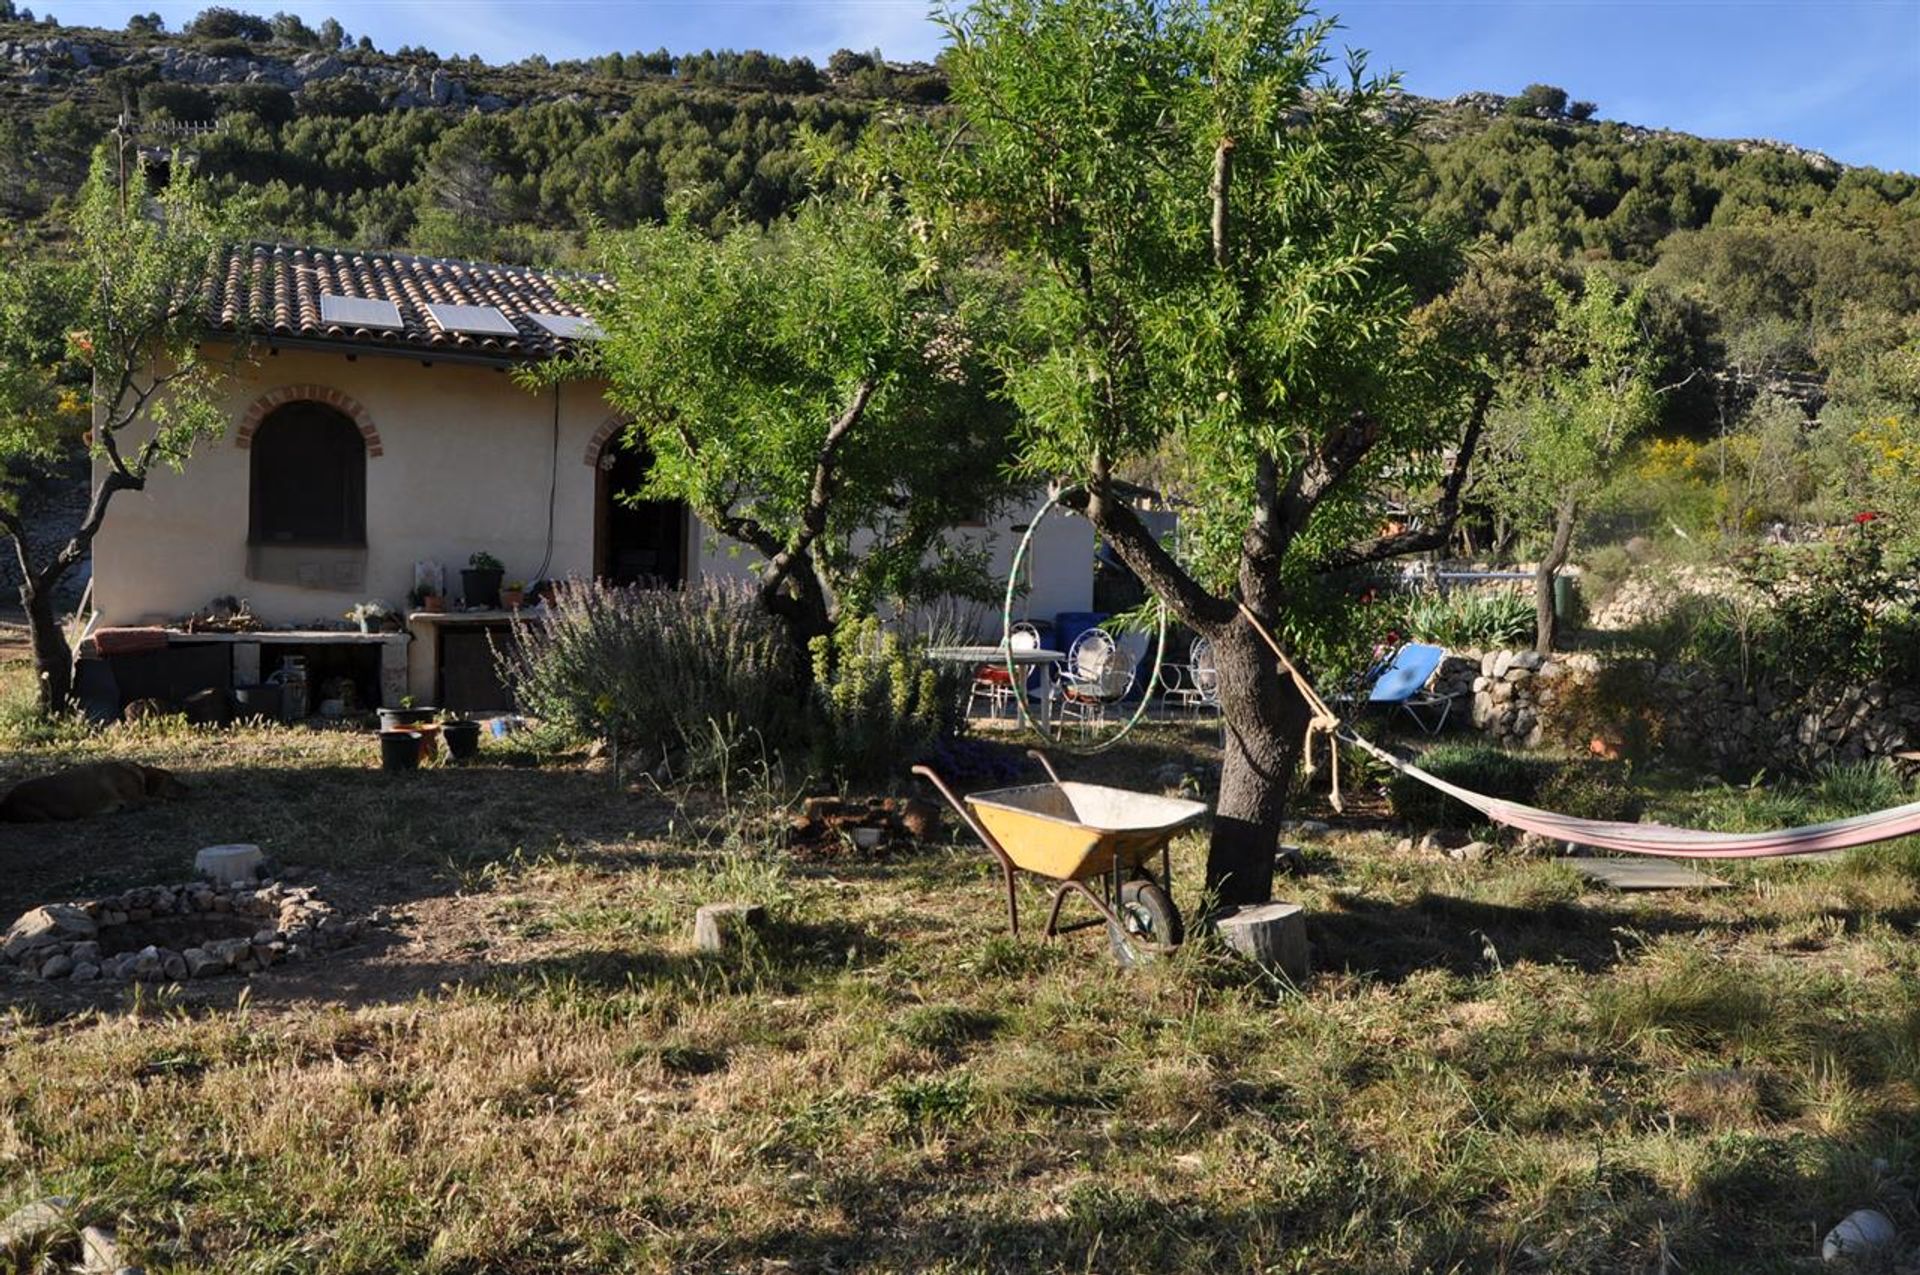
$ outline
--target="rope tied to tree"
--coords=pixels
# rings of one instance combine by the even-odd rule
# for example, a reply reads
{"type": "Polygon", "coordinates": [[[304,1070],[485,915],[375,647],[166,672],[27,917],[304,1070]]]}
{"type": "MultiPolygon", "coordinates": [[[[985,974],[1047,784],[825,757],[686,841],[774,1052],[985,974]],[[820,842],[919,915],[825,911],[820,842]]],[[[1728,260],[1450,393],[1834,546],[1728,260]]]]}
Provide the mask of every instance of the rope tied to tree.
{"type": "Polygon", "coordinates": [[[1338,734],[1343,722],[1294,663],[1270,631],[1243,601],[1238,601],[1238,610],[1273,652],[1282,667],[1290,676],[1313,714],[1306,725],[1303,743],[1303,770],[1309,781],[1319,770],[1313,756],[1316,736],[1325,734],[1328,744],[1330,783],[1329,802],[1335,813],[1345,813],[1340,780],[1340,755],[1338,734]]]}

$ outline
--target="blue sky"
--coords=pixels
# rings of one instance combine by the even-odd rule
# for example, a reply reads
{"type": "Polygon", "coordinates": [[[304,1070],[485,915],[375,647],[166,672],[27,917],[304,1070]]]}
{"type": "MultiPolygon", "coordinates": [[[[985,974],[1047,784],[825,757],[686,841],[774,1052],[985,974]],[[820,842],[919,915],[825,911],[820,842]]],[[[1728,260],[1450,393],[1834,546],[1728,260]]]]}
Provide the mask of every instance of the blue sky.
{"type": "MultiPolygon", "coordinates": [[[[1847,162],[1920,172],[1920,0],[1608,0],[1349,0],[1323,6],[1345,24],[1338,40],[1370,52],[1376,67],[1400,70],[1410,91],[1442,97],[1473,89],[1513,92],[1533,81],[1556,84],[1599,105],[1602,117],[1720,137],[1770,137],[1821,150],[1847,162]]],[[[824,58],[837,47],[880,48],[891,58],[931,58],[940,44],[923,0],[345,0],[262,3],[225,0],[236,8],[297,11],[312,24],[329,15],[388,50],[407,43],[507,62],[537,51],[557,58],[665,47],[678,51],[731,47],[824,58]]],[[[198,3],[126,3],[121,0],[54,0],[50,8],[64,22],[118,27],[131,12],[159,11],[175,29],[203,6],[198,3]]]]}

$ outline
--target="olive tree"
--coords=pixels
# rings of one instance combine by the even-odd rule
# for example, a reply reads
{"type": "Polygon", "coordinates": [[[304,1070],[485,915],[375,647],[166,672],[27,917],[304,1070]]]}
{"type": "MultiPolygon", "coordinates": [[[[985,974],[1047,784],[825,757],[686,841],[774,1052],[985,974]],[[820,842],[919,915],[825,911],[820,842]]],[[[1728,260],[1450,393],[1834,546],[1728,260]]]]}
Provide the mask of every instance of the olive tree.
{"type": "Polygon", "coordinates": [[[998,360],[1018,419],[1022,471],[1056,479],[1125,563],[1184,623],[1213,642],[1227,739],[1206,875],[1211,896],[1222,906],[1270,898],[1275,846],[1311,713],[1258,632],[1293,632],[1321,594],[1324,575],[1444,543],[1491,390],[1423,302],[1445,281],[1452,259],[1406,208],[1412,120],[1390,81],[1368,78],[1358,56],[1332,75],[1323,23],[1289,0],[979,0],[948,21],[955,132],[908,135],[894,154],[922,216],[942,234],[977,238],[1003,253],[1025,288],[998,360]],[[1171,455],[1183,514],[1178,555],[1151,535],[1127,498],[1128,466],[1171,455]],[[1388,525],[1378,492],[1388,482],[1421,497],[1423,507],[1407,526],[1388,525]]]}
{"type": "Polygon", "coordinates": [[[944,545],[947,528],[985,515],[1010,497],[1005,410],[995,401],[980,336],[991,318],[990,300],[970,274],[942,262],[882,203],[849,199],[809,204],[788,222],[736,228],[716,239],[682,221],[599,237],[606,286],[584,294],[603,334],[575,358],[535,375],[603,377],[608,400],[631,420],[625,444],[645,447],[653,458],[642,497],[683,501],[708,526],[754,556],[761,602],[786,621],[799,647],[831,631],[841,613],[987,582],[944,545]]]}
{"type": "MultiPolygon", "coordinates": [[[[54,609],[55,590],[86,557],[117,493],[143,490],[158,466],[183,466],[198,441],[221,432],[225,420],[216,394],[220,365],[204,354],[206,286],[217,248],[229,238],[230,216],[208,201],[180,163],[158,198],[122,197],[106,150],[95,154],[89,179],[79,195],[69,236],[57,246],[39,248],[18,234],[0,245],[0,528],[12,542],[21,576],[20,597],[28,619],[43,710],[58,711],[71,706],[72,652],[54,609]],[[50,529],[30,526],[21,498],[26,485],[83,447],[96,463],[90,498],[77,525],[50,529]]],[[[130,177],[134,192],[145,190],[143,173],[130,177]]]]}

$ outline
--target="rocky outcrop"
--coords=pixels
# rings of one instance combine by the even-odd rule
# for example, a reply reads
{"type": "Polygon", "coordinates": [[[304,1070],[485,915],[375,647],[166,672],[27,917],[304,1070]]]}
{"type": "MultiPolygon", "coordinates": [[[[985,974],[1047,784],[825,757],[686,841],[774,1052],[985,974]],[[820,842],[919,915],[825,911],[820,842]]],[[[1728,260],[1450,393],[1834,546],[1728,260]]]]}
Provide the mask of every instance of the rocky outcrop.
{"type": "MultiPolygon", "coordinates": [[[[249,84],[271,84],[298,94],[310,85],[344,78],[362,83],[377,93],[387,109],[435,108],[456,110],[476,106],[484,110],[503,109],[513,103],[494,94],[471,96],[463,82],[443,68],[418,65],[395,66],[357,63],[336,53],[309,51],[288,58],[263,55],[223,56],[171,43],[154,43],[126,57],[152,66],[162,80],[204,87],[249,84]]],[[[49,84],[55,72],[96,70],[108,58],[78,40],[55,38],[16,41],[0,40],[0,65],[35,84],[49,84]]]]}

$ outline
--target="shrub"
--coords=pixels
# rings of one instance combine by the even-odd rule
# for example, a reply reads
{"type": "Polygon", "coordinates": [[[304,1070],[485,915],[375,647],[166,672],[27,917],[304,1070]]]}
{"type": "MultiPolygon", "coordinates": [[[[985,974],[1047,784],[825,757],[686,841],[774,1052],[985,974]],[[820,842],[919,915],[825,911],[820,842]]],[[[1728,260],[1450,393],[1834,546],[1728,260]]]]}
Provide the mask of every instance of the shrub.
{"type": "Polygon", "coordinates": [[[1887,809],[1904,804],[1911,799],[1905,782],[1887,761],[1877,759],[1851,762],[1832,762],[1822,767],[1816,777],[1817,795],[1827,817],[1846,817],[1887,809]]]}
{"type": "MultiPolygon", "coordinates": [[[[1481,743],[1436,745],[1420,757],[1418,765],[1438,777],[1481,794],[1536,805],[1538,793],[1550,767],[1547,762],[1511,754],[1481,743]]],[[[1397,771],[1388,786],[1389,802],[1396,817],[1417,827],[1466,827],[1487,822],[1482,814],[1410,776],[1397,771]]]]}
{"type": "Polygon", "coordinates": [[[1638,819],[1645,804],[1632,786],[1630,768],[1614,764],[1571,762],[1553,770],[1540,784],[1533,804],[1554,812],[1584,819],[1630,822],[1638,819]]]}
{"type": "Polygon", "coordinates": [[[356,80],[337,78],[310,82],[299,94],[300,110],[307,115],[358,119],[378,112],[381,108],[381,98],[371,87],[356,80]]]}
{"type": "Polygon", "coordinates": [[[1642,660],[1615,660],[1602,664],[1591,676],[1562,678],[1552,699],[1542,704],[1542,728],[1548,737],[1581,750],[1596,740],[1633,762],[1648,762],[1660,748],[1666,733],[1666,707],[1672,695],[1656,679],[1653,667],[1642,660]]]}
{"type": "Polygon", "coordinates": [[[832,637],[816,638],[812,645],[816,713],[813,726],[815,766],[843,782],[902,778],[912,763],[928,755],[937,743],[958,733],[962,709],[958,666],[934,666],[917,657],[896,635],[884,632],[876,619],[869,617],[843,623],[832,637]]]}
{"type": "Polygon", "coordinates": [[[641,753],[649,764],[681,757],[689,770],[709,768],[732,742],[754,733],[778,738],[793,726],[796,678],[786,633],[744,586],[711,580],[679,590],[612,587],[573,580],[558,587],[547,617],[516,621],[511,644],[497,655],[503,678],[521,709],[579,738],[601,738],[641,753]]]}
{"type": "Polygon", "coordinates": [[[1452,591],[1425,591],[1409,596],[1401,615],[1401,628],[1407,636],[1455,648],[1494,649],[1532,643],[1537,619],[1531,597],[1506,589],[1476,589],[1452,591]]]}
{"type": "Polygon", "coordinates": [[[272,38],[272,27],[267,19],[223,6],[214,6],[203,10],[190,21],[184,29],[185,34],[212,40],[235,39],[258,43],[266,42],[272,38]]]}
{"type": "Polygon", "coordinates": [[[211,120],[217,112],[213,98],[204,90],[185,84],[160,82],[146,85],[139,92],[139,106],[143,116],[185,122],[199,122],[211,120]]]}

